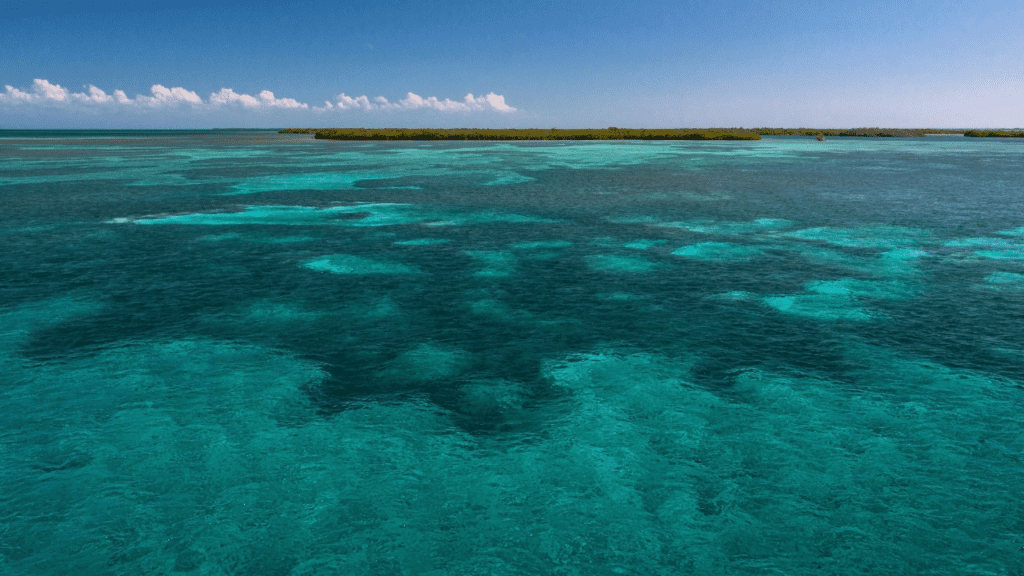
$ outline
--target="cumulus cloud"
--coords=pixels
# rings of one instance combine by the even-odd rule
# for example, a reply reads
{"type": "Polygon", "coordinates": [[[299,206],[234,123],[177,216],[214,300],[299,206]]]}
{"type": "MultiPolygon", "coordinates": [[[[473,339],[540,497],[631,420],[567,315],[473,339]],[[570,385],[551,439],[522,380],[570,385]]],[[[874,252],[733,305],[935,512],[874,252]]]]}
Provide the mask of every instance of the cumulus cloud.
{"type": "MultiPolygon", "coordinates": [[[[27,91],[23,91],[8,85],[5,86],[5,94],[0,95],[4,99],[16,102],[26,102],[31,103],[48,101],[61,102],[69,101],[69,92],[61,86],[54,84],[42,79],[35,79],[31,88],[27,91]]],[[[80,94],[84,99],[86,94],[80,94]]]]}
{"type": "Polygon", "coordinates": [[[88,94],[75,94],[84,101],[98,103],[103,103],[112,101],[113,97],[106,94],[103,90],[91,85],[88,88],[88,94]]]}
{"type": "Polygon", "coordinates": [[[355,98],[349,97],[345,93],[341,93],[336,97],[338,109],[347,109],[360,108],[368,110],[375,108],[376,106],[370,103],[366,95],[355,98]]]}
{"type": "Polygon", "coordinates": [[[260,93],[258,98],[250,95],[237,93],[229,88],[223,88],[218,92],[212,93],[209,100],[212,105],[228,105],[233,104],[240,105],[245,108],[259,108],[263,107],[270,108],[301,109],[305,109],[309,108],[308,104],[298,102],[297,100],[289,98],[276,98],[271,91],[265,90],[260,93]]]}
{"type": "MultiPolygon", "coordinates": [[[[308,110],[311,106],[291,98],[278,98],[270,90],[263,90],[256,96],[236,92],[228,87],[212,93],[206,101],[195,92],[181,87],[168,87],[158,84],[152,85],[149,95],[140,94],[131,99],[123,90],[114,90],[111,95],[91,84],[82,92],[74,92],[44,79],[35,79],[31,87],[24,90],[8,85],[0,95],[0,104],[15,105],[36,104],[54,106],[96,106],[150,108],[187,108],[215,110],[224,107],[236,107],[249,110],[308,110]]],[[[425,98],[409,91],[405,98],[392,102],[380,95],[372,99],[365,95],[353,97],[341,92],[332,103],[326,100],[323,107],[311,107],[318,112],[331,110],[398,111],[431,110],[446,112],[464,112],[493,111],[505,113],[515,112],[516,108],[506,105],[504,96],[493,93],[477,97],[470,93],[460,101],[441,99],[433,96],[425,98]]]]}
{"type": "Polygon", "coordinates": [[[516,109],[507,105],[503,95],[499,95],[492,92],[488,94],[484,97],[489,105],[494,109],[501,112],[515,112],[516,109]]]}
{"type": "Polygon", "coordinates": [[[88,86],[87,92],[73,93],[61,86],[42,79],[35,79],[31,88],[26,91],[20,90],[9,85],[5,86],[5,92],[0,95],[0,101],[4,101],[28,103],[69,103],[73,102],[92,103],[105,103],[115,101],[115,97],[108,95],[103,90],[92,85],[88,86]]]}
{"type": "Polygon", "coordinates": [[[63,87],[43,79],[35,79],[31,88],[25,92],[9,85],[5,86],[5,93],[0,94],[0,102],[39,104],[113,104],[155,107],[175,106],[183,104],[202,105],[203,101],[196,93],[180,87],[168,88],[158,84],[151,87],[151,95],[137,95],[134,99],[128,98],[123,90],[115,90],[112,96],[96,86],[89,85],[86,92],[74,93],[63,87]]]}
{"type": "Polygon", "coordinates": [[[427,109],[448,112],[463,112],[482,111],[515,112],[516,108],[507,105],[503,96],[492,92],[485,96],[475,97],[471,93],[466,95],[462,101],[455,101],[448,99],[441,100],[433,96],[425,98],[412,92],[408,92],[406,97],[396,102],[391,102],[383,96],[378,96],[372,100],[365,96],[352,97],[342,93],[337,96],[335,105],[326,101],[325,106],[315,110],[328,110],[332,109],[347,110],[351,109],[374,110],[408,110],[427,109]]]}
{"type": "Polygon", "coordinates": [[[169,106],[184,104],[200,105],[204,102],[196,93],[180,87],[171,88],[170,89],[158,84],[151,87],[152,96],[137,95],[135,99],[135,103],[154,107],[169,106]]]}

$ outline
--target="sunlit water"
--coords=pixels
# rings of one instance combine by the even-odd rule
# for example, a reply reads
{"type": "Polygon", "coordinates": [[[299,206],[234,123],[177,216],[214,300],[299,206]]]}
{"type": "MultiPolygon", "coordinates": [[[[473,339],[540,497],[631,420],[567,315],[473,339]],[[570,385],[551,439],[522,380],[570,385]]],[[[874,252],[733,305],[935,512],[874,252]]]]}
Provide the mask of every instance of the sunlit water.
{"type": "Polygon", "coordinates": [[[0,135],[0,574],[522,575],[819,574],[1023,574],[1024,555],[1024,142],[942,138],[914,139],[766,138],[759,142],[555,143],[345,143],[269,133],[106,133],[0,135]]]}

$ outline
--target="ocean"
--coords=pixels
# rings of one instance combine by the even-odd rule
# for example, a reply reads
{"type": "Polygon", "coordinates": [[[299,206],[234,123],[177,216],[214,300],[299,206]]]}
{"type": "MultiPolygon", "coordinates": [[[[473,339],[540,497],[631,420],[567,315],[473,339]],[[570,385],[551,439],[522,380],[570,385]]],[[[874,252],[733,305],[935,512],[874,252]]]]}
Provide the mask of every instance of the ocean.
{"type": "Polygon", "coordinates": [[[768,138],[751,142],[337,142],[264,131],[0,132],[0,574],[519,575],[833,574],[1024,575],[1024,141],[959,138],[768,138]]]}

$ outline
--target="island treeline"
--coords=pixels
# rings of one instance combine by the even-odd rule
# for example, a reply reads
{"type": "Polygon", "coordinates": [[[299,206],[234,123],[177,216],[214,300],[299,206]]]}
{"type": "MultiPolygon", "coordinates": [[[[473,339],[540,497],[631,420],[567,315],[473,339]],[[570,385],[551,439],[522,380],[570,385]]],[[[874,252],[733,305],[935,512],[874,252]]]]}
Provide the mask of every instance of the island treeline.
{"type": "Polygon", "coordinates": [[[312,134],[318,139],[378,141],[423,140],[517,140],[521,141],[540,140],[758,140],[763,136],[880,137],[920,137],[932,134],[962,134],[969,137],[1024,137],[1024,131],[1018,130],[897,129],[889,128],[820,129],[812,128],[730,128],[708,129],[628,129],[612,127],[605,129],[490,129],[465,128],[441,129],[381,128],[296,128],[279,130],[283,134],[312,134]]]}
{"type": "Polygon", "coordinates": [[[771,136],[816,136],[820,135],[831,137],[920,137],[930,134],[961,134],[964,130],[938,129],[903,129],[881,128],[826,129],[804,128],[756,128],[750,129],[760,135],[771,136]]]}
{"type": "Polygon", "coordinates": [[[627,129],[613,127],[605,129],[485,129],[466,128],[444,129],[418,129],[398,128],[376,129],[352,128],[310,130],[296,129],[281,132],[292,133],[314,133],[316,139],[389,141],[398,140],[473,140],[506,141],[563,140],[759,140],[761,136],[752,131],[717,129],[627,129]]]}
{"type": "Polygon", "coordinates": [[[1011,131],[1009,130],[972,130],[964,132],[964,135],[968,137],[1024,137],[1024,131],[1016,130],[1011,131]]]}

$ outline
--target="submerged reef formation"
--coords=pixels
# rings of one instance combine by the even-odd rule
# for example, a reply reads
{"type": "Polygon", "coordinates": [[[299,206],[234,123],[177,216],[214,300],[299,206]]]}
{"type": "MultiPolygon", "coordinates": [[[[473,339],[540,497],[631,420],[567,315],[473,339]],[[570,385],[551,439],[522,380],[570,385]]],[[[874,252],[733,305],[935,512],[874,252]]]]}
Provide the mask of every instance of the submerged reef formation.
{"type": "Polygon", "coordinates": [[[473,128],[429,129],[392,128],[377,129],[355,128],[323,129],[300,129],[282,130],[281,133],[314,133],[316,139],[390,141],[397,140],[477,140],[500,141],[545,140],[760,140],[761,136],[753,132],[734,129],[626,129],[611,127],[606,129],[480,129],[473,128]]]}

